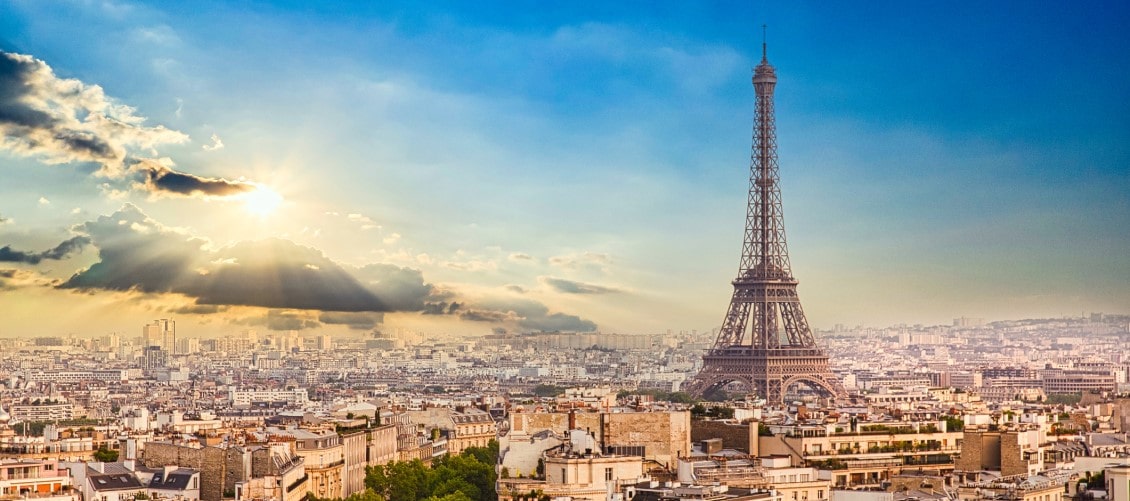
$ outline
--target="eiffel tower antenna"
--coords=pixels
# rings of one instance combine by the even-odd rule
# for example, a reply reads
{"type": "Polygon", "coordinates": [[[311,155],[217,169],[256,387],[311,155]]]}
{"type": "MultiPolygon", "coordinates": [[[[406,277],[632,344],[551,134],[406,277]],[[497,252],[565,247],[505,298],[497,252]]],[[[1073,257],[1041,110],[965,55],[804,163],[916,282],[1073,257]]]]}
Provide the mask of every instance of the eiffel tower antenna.
{"type": "Polygon", "coordinates": [[[790,387],[802,384],[826,396],[845,397],[843,387],[829,369],[827,354],[815,343],[797,294],[797,280],[793,277],[786,244],[779,179],[773,95],[777,79],[774,66],[769,65],[763,25],[763,59],[755,69],[752,81],[756,95],[746,223],[742,255],[731,301],[715,343],[703,358],[703,367],[684,390],[695,396],[705,396],[730,383],[741,382],[773,404],[781,404],[790,387]]]}
{"type": "Polygon", "coordinates": [[[767,33],[766,35],[767,28],[767,24],[762,24],[763,32],[763,41],[762,45],[763,53],[763,62],[767,61],[767,33]]]}

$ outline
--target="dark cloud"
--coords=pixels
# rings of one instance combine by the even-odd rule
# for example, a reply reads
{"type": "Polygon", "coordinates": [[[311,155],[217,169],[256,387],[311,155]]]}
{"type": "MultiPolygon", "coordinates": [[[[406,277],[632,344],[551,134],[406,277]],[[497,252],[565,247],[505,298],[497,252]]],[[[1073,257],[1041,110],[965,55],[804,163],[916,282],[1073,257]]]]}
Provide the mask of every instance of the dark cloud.
{"type": "Polygon", "coordinates": [[[270,239],[265,241],[241,242],[215,252],[213,262],[220,262],[206,273],[197,273],[179,285],[175,291],[196,297],[198,303],[255,306],[288,309],[385,312],[394,311],[341,267],[324,256],[320,251],[280,239],[270,239]]]}
{"type": "Polygon", "coordinates": [[[260,325],[264,325],[270,330],[280,331],[301,330],[321,327],[320,323],[310,317],[308,313],[301,312],[270,310],[262,320],[260,325]]]}
{"type": "Polygon", "coordinates": [[[437,302],[424,303],[424,308],[420,311],[425,315],[446,315],[453,314],[461,308],[462,308],[463,304],[456,302],[437,301],[437,302]]]}
{"type": "Polygon", "coordinates": [[[37,253],[14,250],[9,246],[0,247],[0,262],[18,262],[30,264],[37,264],[43,260],[60,260],[65,258],[70,254],[74,252],[80,252],[84,246],[90,244],[90,239],[85,236],[77,236],[62,242],[52,249],[37,253]]]}
{"type": "Polygon", "coordinates": [[[510,284],[512,285],[506,285],[505,288],[510,291],[517,293],[522,294],[526,293],[528,291],[526,289],[518,285],[510,284]]]}
{"type": "Polygon", "coordinates": [[[156,161],[137,157],[138,152],[156,153],[155,146],[187,142],[190,138],[183,133],[160,126],[149,127],[142,125],[146,118],[136,115],[133,108],[118,103],[106,96],[100,86],[86,84],[76,79],[59,79],[46,63],[30,56],[0,51],[0,148],[21,155],[38,157],[49,163],[91,162],[101,166],[99,173],[118,183],[126,179],[139,180],[133,185],[161,195],[224,197],[241,194],[256,189],[253,184],[216,178],[207,178],[176,171],[156,161]]]}
{"type": "Polygon", "coordinates": [[[554,313],[537,316],[526,317],[519,322],[519,326],[523,328],[535,331],[548,332],[590,332],[595,331],[597,327],[595,323],[591,321],[575,315],[560,313],[554,313]]]}
{"type": "Polygon", "coordinates": [[[89,236],[99,253],[99,261],[69,278],[60,287],[78,289],[136,290],[149,293],[180,292],[197,273],[197,267],[208,265],[208,252],[203,249],[208,241],[168,228],[149,218],[138,207],[127,203],[123,208],[109,216],[100,216],[95,220],[77,226],[75,230],[89,236]]]}
{"type": "Polygon", "coordinates": [[[517,322],[523,320],[512,312],[495,311],[487,310],[472,309],[464,311],[459,314],[460,319],[468,321],[479,322],[499,323],[508,322],[517,322]]]}
{"type": "MultiPolygon", "coordinates": [[[[454,315],[464,321],[504,324],[528,331],[560,331],[587,332],[596,330],[596,324],[579,316],[562,313],[551,313],[548,307],[537,301],[527,298],[516,298],[508,296],[458,302],[436,301],[426,303],[422,313],[426,315],[454,315]]],[[[517,286],[507,286],[508,291],[517,286]]]]}
{"type": "Polygon", "coordinates": [[[144,175],[144,183],[149,191],[159,194],[189,196],[224,197],[237,195],[257,190],[255,185],[239,181],[231,181],[220,178],[207,178],[172,170],[154,161],[148,159],[144,159],[134,163],[132,169],[144,175]]]}
{"type": "Polygon", "coordinates": [[[55,285],[53,280],[28,270],[6,269],[0,269],[0,291],[12,290],[29,287],[41,287],[55,285]]]}
{"type": "Polygon", "coordinates": [[[424,311],[427,307],[426,300],[442,298],[445,293],[436,290],[434,286],[425,282],[421,271],[414,269],[387,264],[369,264],[356,270],[355,275],[362,284],[388,308],[380,311],[424,311]]]}
{"type": "Polygon", "coordinates": [[[118,212],[78,226],[76,230],[89,236],[99,253],[99,261],[74,275],[60,287],[76,289],[136,290],[149,293],[179,293],[196,299],[198,305],[241,305],[285,309],[302,309],[336,311],[394,311],[341,267],[316,250],[279,239],[240,243],[214,251],[206,248],[206,241],[164,226],[148,217],[135,206],[128,204],[118,212]]]}
{"type": "Polygon", "coordinates": [[[548,332],[586,332],[595,331],[597,327],[595,323],[577,316],[558,312],[551,314],[548,307],[541,303],[530,299],[522,298],[496,298],[475,303],[474,307],[463,312],[459,315],[465,320],[515,324],[523,330],[548,332]]]}
{"type": "Polygon", "coordinates": [[[12,269],[0,269],[0,291],[15,289],[14,280],[17,276],[18,270],[12,269]]]}
{"type": "Polygon", "coordinates": [[[351,329],[360,330],[370,330],[375,328],[383,323],[383,313],[357,312],[324,312],[319,315],[318,320],[324,324],[337,325],[345,325],[351,329]]]}
{"type": "Polygon", "coordinates": [[[181,314],[206,315],[219,313],[227,311],[231,308],[225,305],[192,304],[168,309],[168,313],[181,314]]]}
{"type": "Polygon", "coordinates": [[[570,294],[605,294],[622,292],[614,288],[553,277],[539,277],[539,281],[558,292],[570,294]]]}

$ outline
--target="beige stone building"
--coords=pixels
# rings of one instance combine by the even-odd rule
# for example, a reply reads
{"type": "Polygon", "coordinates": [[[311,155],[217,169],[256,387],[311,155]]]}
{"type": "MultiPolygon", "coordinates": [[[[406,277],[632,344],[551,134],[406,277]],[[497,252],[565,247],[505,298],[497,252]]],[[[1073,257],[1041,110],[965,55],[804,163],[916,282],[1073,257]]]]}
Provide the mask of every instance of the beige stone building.
{"type": "Polygon", "coordinates": [[[511,412],[510,417],[510,433],[529,437],[547,429],[563,437],[570,430],[584,430],[594,435],[602,453],[614,455],[634,455],[658,462],[673,469],[678,458],[690,455],[690,411],[636,412],[629,409],[615,409],[610,411],[588,412],[511,412]]]}
{"type": "Polygon", "coordinates": [[[246,501],[270,499],[280,501],[301,501],[307,497],[309,483],[304,466],[304,459],[293,454],[290,441],[283,441],[255,447],[250,452],[250,476],[247,480],[235,483],[234,493],[236,501],[246,501]]]}
{"type": "Polygon", "coordinates": [[[1104,470],[1107,494],[1110,499],[1119,500],[1123,499],[1130,500],[1130,464],[1115,466],[1110,467],[1104,470]]]}
{"type": "Polygon", "coordinates": [[[547,452],[544,456],[544,480],[503,479],[499,485],[499,500],[508,501],[536,490],[551,498],[567,498],[576,501],[606,501],[610,493],[622,493],[625,486],[633,485],[644,478],[642,457],[603,454],[596,450],[598,446],[594,438],[586,431],[574,430],[569,433],[570,439],[562,447],[547,452]]]}
{"type": "Polygon", "coordinates": [[[367,466],[375,466],[384,465],[397,459],[397,452],[398,432],[396,424],[390,424],[379,426],[366,430],[368,450],[366,456],[367,466]]]}
{"type": "Polygon", "coordinates": [[[777,491],[783,499],[815,501],[827,501],[831,496],[832,481],[825,479],[820,479],[818,472],[815,468],[793,466],[789,456],[781,456],[777,457],[761,457],[761,463],[765,470],[768,487],[777,491]]]}
{"type": "Polygon", "coordinates": [[[497,428],[496,424],[489,414],[477,409],[464,411],[451,414],[452,431],[449,435],[447,446],[448,453],[454,455],[458,454],[468,447],[486,447],[491,440],[497,439],[497,428]]]}
{"type": "Polygon", "coordinates": [[[974,429],[966,430],[962,448],[955,470],[966,473],[984,470],[1000,471],[1001,476],[1030,475],[1043,471],[1043,458],[1046,452],[1042,434],[1039,430],[1025,430],[991,431],[974,429]]]}
{"type": "Polygon", "coordinates": [[[963,485],[957,489],[957,493],[959,501],[1061,501],[1066,499],[1065,487],[1062,482],[1045,477],[1021,475],[1003,477],[989,481],[963,485]]]}
{"type": "Polygon", "coordinates": [[[360,493],[365,489],[364,480],[368,463],[367,459],[369,434],[362,430],[341,433],[341,441],[343,452],[344,462],[343,466],[342,497],[347,497],[355,493],[360,493]]]}
{"type": "Polygon", "coordinates": [[[786,455],[757,458],[743,455],[716,455],[712,456],[700,456],[680,459],[677,474],[678,482],[688,485],[725,485],[732,488],[753,489],[775,489],[783,499],[816,501],[826,501],[831,497],[832,483],[827,479],[821,479],[818,470],[814,468],[793,466],[790,457],[786,455]]]}
{"type": "Polygon", "coordinates": [[[160,442],[148,442],[140,459],[146,468],[160,468],[173,465],[200,470],[200,500],[205,501],[220,501],[224,496],[234,492],[236,483],[247,480],[250,473],[248,466],[250,462],[249,453],[240,447],[220,447],[202,446],[198,444],[184,445],[160,442]]]}
{"type": "Polygon", "coordinates": [[[640,457],[632,456],[605,456],[594,453],[575,455],[553,455],[545,457],[545,471],[546,481],[542,489],[544,493],[554,498],[569,496],[575,501],[587,500],[592,501],[605,501],[608,492],[619,492],[623,485],[636,483],[643,474],[643,465],[640,457]]]}
{"type": "Polygon", "coordinates": [[[303,458],[305,468],[309,481],[309,492],[319,498],[329,498],[334,499],[344,497],[345,465],[344,448],[340,435],[333,431],[314,432],[301,429],[294,429],[275,432],[288,434],[294,437],[295,454],[303,458]]]}
{"type": "Polygon", "coordinates": [[[832,470],[832,484],[838,487],[877,487],[905,469],[943,475],[953,471],[955,458],[962,451],[963,431],[947,431],[944,421],[932,422],[898,422],[883,424],[870,423],[851,429],[839,428],[834,425],[820,426],[797,426],[775,435],[758,437],[757,455],[789,455],[793,464],[804,464],[832,470]]]}
{"type": "Polygon", "coordinates": [[[411,422],[423,426],[425,430],[439,429],[447,436],[446,449],[447,454],[457,455],[468,447],[485,447],[490,440],[497,438],[498,427],[489,414],[476,408],[465,408],[433,407],[425,409],[407,412],[411,422]]]}

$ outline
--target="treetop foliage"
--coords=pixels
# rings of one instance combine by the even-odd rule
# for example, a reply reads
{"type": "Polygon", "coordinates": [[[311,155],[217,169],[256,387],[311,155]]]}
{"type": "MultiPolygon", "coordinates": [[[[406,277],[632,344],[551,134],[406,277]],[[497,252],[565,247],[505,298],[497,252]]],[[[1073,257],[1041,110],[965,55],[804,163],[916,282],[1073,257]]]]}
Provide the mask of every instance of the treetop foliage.
{"type": "Polygon", "coordinates": [[[498,460],[499,446],[497,441],[492,440],[487,447],[469,447],[458,455],[436,458],[430,468],[418,459],[393,462],[386,465],[368,468],[365,481],[367,497],[351,497],[345,501],[492,501],[498,498],[495,488],[496,475],[495,466],[498,460]]]}

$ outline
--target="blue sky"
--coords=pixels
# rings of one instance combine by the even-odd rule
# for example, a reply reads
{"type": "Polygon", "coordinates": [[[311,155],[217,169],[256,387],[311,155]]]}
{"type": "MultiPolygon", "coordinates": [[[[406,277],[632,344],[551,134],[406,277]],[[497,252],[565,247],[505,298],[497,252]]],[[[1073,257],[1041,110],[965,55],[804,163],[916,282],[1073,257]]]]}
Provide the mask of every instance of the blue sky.
{"type": "Polygon", "coordinates": [[[777,120],[786,227],[803,305],[813,325],[945,322],[962,315],[992,319],[1125,311],[1130,301],[1130,201],[1130,101],[1126,5],[1024,2],[888,3],[696,2],[581,3],[357,2],[327,6],[305,2],[14,2],[0,3],[0,50],[33,58],[26,68],[50,68],[56,81],[99,87],[111,104],[129,106],[130,134],[105,136],[119,154],[100,161],[29,149],[14,128],[0,154],[0,243],[13,257],[0,264],[0,309],[18,312],[0,324],[0,334],[130,331],[155,317],[175,316],[184,328],[207,335],[248,328],[365,330],[396,327],[451,333],[562,328],[625,332],[713,328],[725,312],[740,251],[753,105],[750,69],[760,58],[761,24],[768,24],[769,60],[778,68],[777,120]],[[246,302],[220,293],[233,279],[266,281],[246,302]],[[302,300],[289,281],[324,286],[325,297],[351,302],[302,300]],[[257,207],[253,193],[278,193],[278,207],[257,207]],[[44,252],[76,237],[81,249],[49,256],[44,252]],[[175,281],[156,279],[167,269],[181,270],[175,281]],[[186,181],[207,189],[188,193],[186,181]]]}

